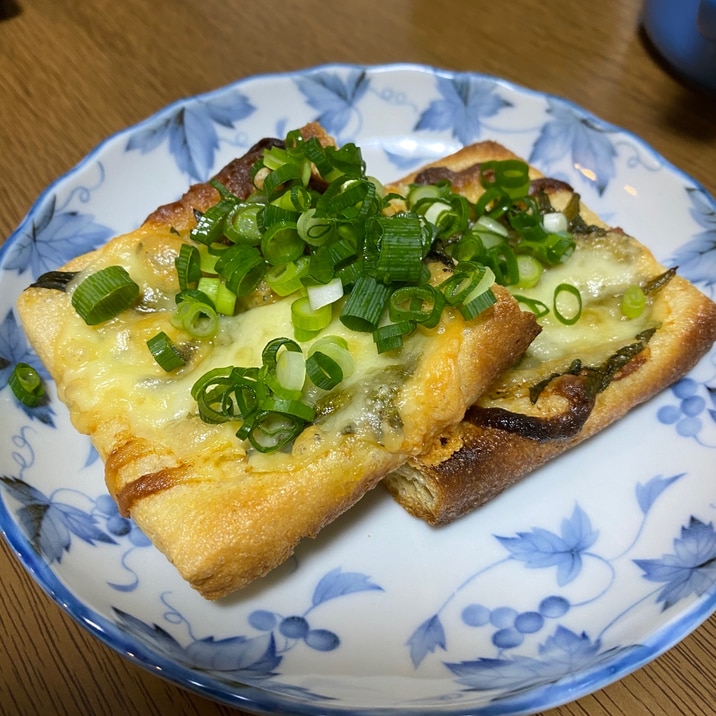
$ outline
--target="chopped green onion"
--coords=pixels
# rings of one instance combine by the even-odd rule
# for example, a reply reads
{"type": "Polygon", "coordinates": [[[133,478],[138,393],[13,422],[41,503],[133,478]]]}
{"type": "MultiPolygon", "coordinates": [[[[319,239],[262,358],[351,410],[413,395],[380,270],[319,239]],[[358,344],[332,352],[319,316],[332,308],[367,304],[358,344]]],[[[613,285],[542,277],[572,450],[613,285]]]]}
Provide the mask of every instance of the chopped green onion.
{"type": "Polygon", "coordinates": [[[215,263],[218,259],[218,255],[214,253],[210,253],[208,248],[201,245],[198,248],[200,255],[200,269],[203,275],[204,274],[216,275],[215,263]]]}
{"type": "Polygon", "coordinates": [[[646,305],[646,297],[642,288],[635,284],[631,284],[626,290],[623,295],[620,308],[623,315],[627,318],[631,319],[638,318],[643,312],[646,305]]]}
{"type": "Polygon", "coordinates": [[[512,285],[518,282],[519,278],[519,270],[518,259],[512,247],[507,242],[503,241],[497,245],[490,247],[483,256],[482,261],[486,266],[492,269],[498,283],[502,285],[512,285]]]}
{"type": "Polygon", "coordinates": [[[541,301],[537,299],[533,299],[522,295],[513,294],[513,297],[521,304],[525,305],[528,309],[534,313],[537,318],[545,317],[550,311],[549,307],[541,301]]]}
{"type": "Polygon", "coordinates": [[[225,284],[217,277],[201,277],[197,285],[197,290],[204,294],[211,302],[217,313],[230,316],[234,314],[236,306],[236,295],[227,288],[225,284]]]}
{"type": "Polygon", "coordinates": [[[563,233],[568,231],[569,226],[569,222],[565,214],[561,212],[548,212],[543,215],[542,219],[543,227],[547,233],[563,233]]]}
{"type": "Polygon", "coordinates": [[[303,284],[301,278],[307,274],[309,266],[309,256],[300,256],[297,261],[291,262],[277,266],[269,267],[265,276],[266,282],[273,291],[280,296],[284,297],[289,295],[302,288],[303,284]]]}
{"type": "Polygon", "coordinates": [[[190,231],[190,238],[197,242],[208,246],[216,242],[223,235],[225,222],[229,212],[236,206],[236,197],[230,196],[224,196],[214,205],[210,207],[202,214],[198,217],[196,226],[190,231]]]}
{"type": "MultiPolygon", "coordinates": [[[[203,300],[207,303],[210,302],[212,306],[216,307],[216,299],[218,295],[219,286],[223,285],[221,279],[215,276],[209,277],[204,277],[202,276],[198,282],[195,291],[190,295],[198,300],[203,300]],[[205,297],[209,300],[204,300],[204,298],[205,297]]],[[[188,292],[182,292],[186,297],[188,292]]]]}
{"type": "Polygon", "coordinates": [[[263,365],[259,372],[259,384],[264,383],[273,393],[282,398],[294,400],[300,399],[306,373],[305,362],[301,348],[295,341],[284,337],[279,337],[268,342],[264,348],[262,354],[263,365]]]}
{"type": "Polygon", "coordinates": [[[560,322],[566,325],[573,325],[579,320],[582,310],[582,299],[581,294],[578,288],[571,284],[561,283],[555,289],[553,299],[553,310],[555,315],[560,322]],[[573,298],[575,303],[571,311],[571,315],[565,315],[558,306],[558,302],[560,302],[560,298],[563,294],[567,294],[573,298]]]}
{"type": "Polygon", "coordinates": [[[276,363],[275,374],[279,384],[288,394],[299,399],[305,382],[306,374],[306,362],[302,352],[298,352],[290,350],[285,350],[280,353],[276,363]]]}
{"type": "Polygon", "coordinates": [[[375,330],[382,316],[392,289],[369,275],[365,274],[358,277],[343,307],[340,317],[341,322],[349,329],[364,332],[371,332],[375,330]]]}
{"type": "Polygon", "coordinates": [[[261,242],[261,235],[258,217],[263,209],[263,205],[255,202],[251,203],[237,203],[227,215],[223,229],[224,235],[231,241],[238,244],[257,245],[261,242]]]}
{"type": "Polygon", "coordinates": [[[515,159],[507,159],[498,161],[483,162],[480,166],[482,185],[487,188],[497,188],[513,199],[522,198],[528,194],[530,183],[528,165],[523,161],[515,159]]]}
{"type": "Polygon", "coordinates": [[[182,244],[179,253],[175,259],[175,265],[178,277],[180,291],[194,285],[198,282],[201,276],[201,258],[198,250],[196,246],[189,244],[182,244]]]}
{"type": "Polygon", "coordinates": [[[424,252],[424,244],[422,232],[422,224],[418,218],[406,215],[402,216],[395,215],[391,217],[377,217],[374,224],[378,231],[379,251],[376,266],[377,277],[384,282],[417,282],[422,275],[424,252]]]}
{"type": "Polygon", "coordinates": [[[311,345],[308,351],[309,358],[314,353],[319,351],[333,359],[338,364],[341,369],[344,379],[352,375],[354,368],[354,359],[349,350],[347,341],[342,337],[335,335],[327,335],[320,338],[311,345]]]}
{"type": "Polygon", "coordinates": [[[321,350],[314,350],[306,360],[305,365],[307,374],[311,381],[318,387],[324,390],[330,390],[340,383],[344,379],[343,371],[340,364],[332,357],[321,350]]]}
{"type": "Polygon", "coordinates": [[[95,325],[111,319],[134,304],[138,297],[140,292],[139,286],[133,281],[126,270],[122,266],[114,265],[99,270],[89,275],[80,283],[76,287],[72,295],[71,303],[77,312],[88,325],[95,325]]]}
{"type": "Polygon", "coordinates": [[[292,323],[295,329],[306,332],[319,332],[328,326],[332,319],[332,305],[326,305],[315,311],[311,309],[308,297],[302,296],[293,301],[291,305],[291,313],[292,323]]]}
{"type": "Polygon", "coordinates": [[[328,217],[321,217],[317,216],[317,208],[311,208],[301,214],[297,221],[297,230],[300,237],[305,243],[314,246],[320,246],[327,242],[332,236],[335,224],[335,220],[328,217]]]}
{"type": "Polygon", "coordinates": [[[176,312],[172,318],[172,324],[187,331],[194,338],[206,339],[214,336],[218,329],[218,319],[216,310],[211,304],[193,297],[189,297],[178,304],[176,312]]]}
{"type": "Polygon", "coordinates": [[[28,364],[23,362],[19,362],[14,367],[8,379],[8,383],[13,393],[19,401],[28,407],[37,407],[43,400],[45,396],[45,392],[42,380],[37,370],[28,364]]]}
{"type": "Polygon", "coordinates": [[[545,268],[537,259],[530,255],[524,254],[516,256],[519,277],[516,284],[519,288],[531,288],[537,285],[545,268]]]}
{"type": "Polygon", "coordinates": [[[396,322],[411,320],[421,323],[424,327],[429,328],[436,326],[439,321],[446,301],[443,293],[429,284],[418,286],[407,286],[399,288],[391,294],[388,307],[390,320],[396,322]]]}
{"type": "Polygon", "coordinates": [[[165,372],[170,372],[186,364],[186,360],[172,340],[164,331],[161,331],[147,341],[147,345],[155,360],[165,372]]]}
{"type": "Polygon", "coordinates": [[[239,297],[245,296],[256,288],[266,272],[266,265],[259,251],[253,247],[238,244],[232,246],[220,255],[216,263],[216,272],[224,278],[228,288],[239,297]]]}
{"type": "Polygon", "coordinates": [[[191,395],[197,402],[200,418],[205,422],[212,424],[217,424],[240,418],[255,408],[255,385],[256,381],[251,379],[250,375],[231,367],[213,369],[202,376],[192,386],[191,395]],[[248,389],[249,400],[244,399],[241,404],[236,399],[238,395],[245,398],[244,389],[248,389]],[[247,409],[245,414],[242,409],[242,405],[247,409]]]}
{"type": "Polygon", "coordinates": [[[316,311],[325,306],[334,303],[340,299],[344,294],[342,282],[340,278],[335,278],[325,284],[312,285],[307,287],[307,295],[311,310],[316,311]]]}
{"type": "Polygon", "coordinates": [[[482,215],[476,220],[474,227],[475,229],[480,228],[485,230],[490,233],[498,235],[507,238],[509,232],[506,226],[496,219],[488,215],[482,215]]]}
{"type": "MultiPolygon", "coordinates": [[[[250,425],[247,436],[250,443],[256,450],[262,453],[268,453],[276,451],[293,441],[302,431],[308,421],[300,415],[295,415],[289,412],[281,412],[273,410],[263,410],[250,419],[250,425]]],[[[283,405],[284,411],[289,411],[295,407],[306,405],[295,400],[292,404],[283,405]]],[[[315,416],[312,412],[310,420],[315,416]]]]}
{"type": "Polygon", "coordinates": [[[403,337],[413,332],[416,326],[416,321],[406,320],[401,322],[382,325],[373,332],[373,337],[378,353],[382,353],[399,348],[403,345],[403,337]]]}
{"type": "Polygon", "coordinates": [[[261,249],[264,259],[272,265],[280,265],[295,261],[304,253],[305,244],[298,234],[296,222],[280,221],[273,224],[266,229],[261,239],[261,249]]]}

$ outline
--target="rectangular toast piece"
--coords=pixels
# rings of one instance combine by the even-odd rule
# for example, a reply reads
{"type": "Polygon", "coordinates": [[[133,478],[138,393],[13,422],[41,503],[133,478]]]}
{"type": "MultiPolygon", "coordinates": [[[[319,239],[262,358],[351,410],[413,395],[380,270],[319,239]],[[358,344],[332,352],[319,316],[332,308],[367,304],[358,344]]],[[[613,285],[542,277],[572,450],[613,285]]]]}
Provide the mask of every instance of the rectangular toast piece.
{"type": "MultiPolygon", "coordinates": [[[[436,326],[419,328],[405,338],[402,349],[378,353],[371,334],[348,329],[335,313],[320,335],[300,343],[304,353],[325,334],[339,337],[349,349],[355,369],[336,388],[312,392],[316,413],[288,448],[265,454],[237,436],[237,421],[207,422],[201,418],[191,388],[207,371],[233,366],[256,368],[262,365],[264,347],[275,337],[292,337],[291,306],[295,296],[280,297],[262,282],[243,299],[234,315],[219,316],[217,334],[209,340],[196,340],[176,325],[178,282],[175,260],[200,218],[222,198],[215,184],[193,185],[180,200],[157,208],[137,230],[117,237],[99,249],[69,261],[58,273],[68,279],[62,291],[39,280],[21,294],[17,305],[27,337],[55,381],[59,397],[67,406],[75,428],[90,436],[104,462],[106,485],[124,515],[130,515],[150,540],[174,564],[183,578],[207,599],[217,599],[262,576],[288,558],[302,539],[315,535],[409,457],[419,455],[440,434],[457,423],[494,378],[519,357],[539,330],[532,314],[521,310],[507,290],[494,286],[495,303],[471,321],[448,305],[436,326]],[[137,304],[98,325],[88,325],[71,305],[78,286],[87,277],[108,266],[122,266],[140,287],[137,304]],[[146,342],[163,330],[181,349],[187,363],[167,373],[149,351],[146,342]]],[[[220,185],[241,199],[255,190],[252,168],[267,147],[282,146],[277,140],[262,141],[215,176],[220,185]]],[[[302,129],[303,140],[316,137],[323,147],[334,145],[317,124],[302,129]]],[[[448,271],[444,265],[435,265],[436,273],[448,271]]]]}
{"type": "MultiPolygon", "coordinates": [[[[570,228],[575,242],[574,253],[559,264],[545,269],[535,287],[508,287],[522,301],[549,311],[539,319],[542,329],[520,361],[500,375],[467,412],[464,420],[447,430],[420,456],[413,456],[384,480],[384,485],[407,511],[433,525],[446,525],[490,500],[536,469],[600,431],[678,379],[710,349],[716,339],[716,305],[688,281],[658,263],[646,247],[620,229],[606,226],[566,183],[544,177],[535,167],[529,167],[530,195],[551,211],[571,214],[570,228]],[[565,284],[579,289],[582,312],[576,322],[558,320],[553,306],[555,294],[569,299],[573,289],[564,289],[565,284]],[[621,300],[630,286],[640,286],[647,302],[640,315],[628,318],[621,309],[621,300]]],[[[421,169],[395,184],[397,192],[407,192],[410,184],[448,180],[455,191],[476,202],[484,195],[480,166],[487,162],[520,158],[495,142],[480,142],[421,169]]]]}

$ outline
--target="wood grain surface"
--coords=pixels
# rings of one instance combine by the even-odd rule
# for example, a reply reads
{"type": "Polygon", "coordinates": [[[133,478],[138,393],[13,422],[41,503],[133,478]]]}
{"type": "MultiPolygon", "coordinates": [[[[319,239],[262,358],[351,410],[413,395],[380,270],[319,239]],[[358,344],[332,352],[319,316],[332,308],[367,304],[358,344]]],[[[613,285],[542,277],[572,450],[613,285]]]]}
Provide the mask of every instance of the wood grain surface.
{"type": "MultiPolygon", "coordinates": [[[[371,64],[410,62],[495,75],[528,87],[567,98],[612,123],[636,134],[716,195],[716,99],[689,88],[666,71],[639,32],[639,0],[603,0],[599,3],[547,3],[540,0],[513,0],[509,3],[472,0],[351,0],[344,2],[289,0],[270,4],[224,0],[0,0],[0,241],[8,237],[47,185],[72,167],[107,136],[141,120],[179,98],[207,91],[250,75],[286,71],[332,62],[371,64]]],[[[129,716],[241,713],[169,683],[124,658],[87,633],[36,585],[3,541],[0,556],[0,714],[103,714],[129,716]]],[[[716,689],[716,617],[711,618],[690,636],[649,665],[602,690],[547,712],[543,716],[626,716],[716,713],[713,700],[716,689]]]]}

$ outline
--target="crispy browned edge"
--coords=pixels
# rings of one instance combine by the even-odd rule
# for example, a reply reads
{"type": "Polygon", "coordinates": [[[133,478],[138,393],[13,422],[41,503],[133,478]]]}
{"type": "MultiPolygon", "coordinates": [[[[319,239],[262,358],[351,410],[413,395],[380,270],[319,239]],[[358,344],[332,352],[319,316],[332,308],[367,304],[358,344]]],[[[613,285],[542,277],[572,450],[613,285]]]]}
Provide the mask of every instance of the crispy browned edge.
{"type": "MultiPolygon", "coordinates": [[[[269,479],[258,480],[256,487],[233,485],[231,479],[202,480],[201,466],[178,461],[166,449],[132,437],[130,425],[119,419],[101,435],[107,487],[126,513],[130,511],[150,539],[170,558],[185,579],[206,598],[218,599],[268,572],[289,557],[300,538],[314,535],[355,502],[403,459],[377,452],[351,460],[351,444],[341,446],[342,470],[329,460],[320,460],[298,474],[286,475],[278,491],[269,479]],[[320,478],[328,469],[334,477],[329,485],[322,485],[320,478]],[[293,491],[312,509],[297,508],[293,491]]],[[[531,313],[521,311],[509,293],[497,287],[497,301],[471,329],[461,329],[460,345],[464,347],[450,373],[454,381],[444,388],[445,399],[465,408],[505,367],[521,355],[539,329],[531,313]]],[[[28,336],[51,373],[55,360],[53,340],[67,304],[59,292],[30,288],[20,297],[19,308],[28,336]]],[[[192,186],[179,200],[158,208],[145,220],[143,227],[173,228],[184,232],[195,222],[194,211],[206,209],[218,200],[217,190],[208,183],[192,186]]],[[[231,163],[215,177],[230,190],[242,195],[249,162],[239,159],[231,163]]],[[[69,263],[64,270],[77,270],[92,261],[91,253],[69,263]]],[[[303,131],[328,141],[318,125],[311,125],[303,131]]]]}
{"type": "MultiPolygon", "coordinates": [[[[421,457],[411,458],[382,482],[405,510],[433,525],[445,525],[484,504],[544,464],[602,430],[674,382],[696,364],[716,341],[716,304],[685,279],[677,275],[660,292],[657,299],[659,313],[663,314],[663,324],[650,341],[644,354],[633,360],[597,398],[588,419],[577,434],[569,438],[539,440],[502,429],[477,425],[467,420],[447,431],[421,457]]],[[[490,159],[516,158],[515,154],[495,142],[481,142],[427,166],[447,167],[458,172],[490,159]]],[[[473,200],[481,193],[473,172],[465,172],[457,178],[455,188],[473,200]]],[[[418,176],[417,171],[396,184],[401,189],[418,176]]],[[[602,224],[586,206],[582,212],[594,223],[602,224]]],[[[665,269],[643,248],[653,261],[655,275],[665,269]]],[[[542,177],[535,167],[530,167],[530,178],[542,177]]],[[[555,186],[556,193],[565,190],[555,186]]]]}

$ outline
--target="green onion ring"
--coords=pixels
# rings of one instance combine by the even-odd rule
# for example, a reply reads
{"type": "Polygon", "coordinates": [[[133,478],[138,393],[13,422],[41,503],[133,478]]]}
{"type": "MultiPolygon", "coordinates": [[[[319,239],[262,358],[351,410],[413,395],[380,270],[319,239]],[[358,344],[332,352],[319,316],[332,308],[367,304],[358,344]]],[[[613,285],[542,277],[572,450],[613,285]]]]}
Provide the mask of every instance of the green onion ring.
{"type": "Polygon", "coordinates": [[[563,283],[557,286],[554,291],[553,302],[553,310],[555,315],[560,322],[566,325],[572,325],[576,323],[581,316],[582,308],[582,297],[578,288],[571,284],[563,283]],[[558,299],[563,292],[576,298],[577,302],[577,309],[573,316],[569,317],[560,312],[557,305],[558,299]]]}
{"type": "Polygon", "coordinates": [[[124,267],[112,264],[89,275],[77,285],[72,294],[71,303],[87,325],[96,325],[115,317],[133,305],[139,296],[140,290],[138,285],[133,281],[124,267]]]}
{"type": "Polygon", "coordinates": [[[41,377],[35,368],[24,362],[19,362],[14,367],[8,379],[8,383],[13,393],[19,401],[28,407],[37,407],[43,400],[45,396],[45,392],[41,377]]]}

